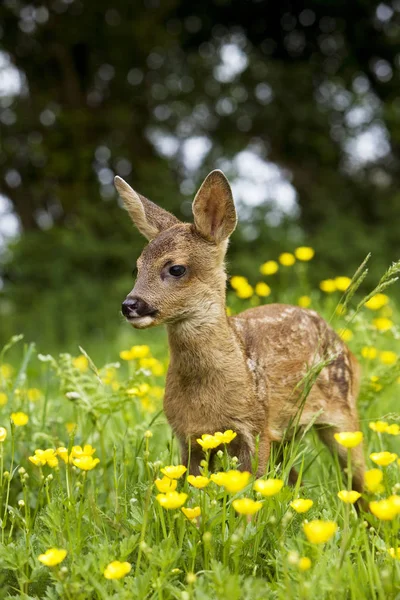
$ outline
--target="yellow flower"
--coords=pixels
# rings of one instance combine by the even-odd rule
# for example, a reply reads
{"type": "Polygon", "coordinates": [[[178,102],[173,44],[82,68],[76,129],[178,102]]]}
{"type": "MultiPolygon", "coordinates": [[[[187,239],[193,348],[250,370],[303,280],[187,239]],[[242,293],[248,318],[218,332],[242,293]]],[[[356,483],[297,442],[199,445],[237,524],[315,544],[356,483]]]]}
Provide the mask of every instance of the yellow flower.
{"type": "Polygon", "coordinates": [[[365,306],[371,310],[378,310],[382,308],[383,306],[387,305],[389,301],[389,297],[387,295],[380,293],[378,293],[371,297],[365,304],[365,306]]]}
{"type": "Polygon", "coordinates": [[[18,412],[14,413],[11,413],[10,417],[16,427],[27,425],[26,424],[28,423],[29,419],[28,415],[22,412],[18,412]]]}
{"type": "Polygon", "coordinates": [[[139,359],[139,366],[144,369],[150,370],[154,376],[162,376],[164,373],[164,367],[162,363],[158,360],[157,359],[152,357],[147,357],[149,358],[143,358],[139,359]]]}
{"type": "Polygon", "coordinates": [[[383,473],[380,469],[372,468],[374,469],[367,470],[364,475],[364,480],[365,486],[368,492],[373,493],[380,493],[385,489],[381,483],[383,478],[383,473]]]}
{"type": "Polygon", "coordinates": [[[111,385],[116,377],[116,372],[117,374],[116,368],[112,367],[107,367],[103,370],[102,371],[102,375],[101,379],[103,383],[107,385],[111,385]]]}
{"type": "Polygon", "coordinates": [[[373,390],[377,392],[378,392],[383,389],[381,388],[383,387],[382,384],[379,383],[379,377],[375,375],[374,375],[370,377],[370,385],[373,390]]]}
{"type": "Polygon", "coordinates": [[[310,499],[299,499],[301,498],[293,500],[290,504],[290,506],[298,513],[304,513],[308,511],[313,505],[313,501],[310,499]]]}
{"type": "Polygon", "coordinates": [[[393,520],[398,513],[397,507],[395,505],[390,499],[382,499],[384,500],[370,502],[369,507],[372,513],[380,520],[388,521],[393,520]]]}
{"type": "Polygon", "coordinates": [[[87,358],[87,357],[82,354],[72,360],[72,363],[75,368],[82,372],[86,372],[89,368],[89,362],[87,358]]]}
{"type": "Polygon", "coordinates": [[[231,307],[229,307],[227,306],[225,310],[226,314],[228,317],[232,316],[232,311],[231,307]]]}
{"type": "Polygon", "coordinates": [[[340,291],[346,291],[349,287],[351,283],[351,279],[348,277],[343,276],[335,277],[335,281],[336,289],[340,291]]]}
{"type": "Polygon", "coordinates": [[[271,289],[267,284],[263,282],[260,282],[256,284],[255,288],[255,292],[258,296],[262,297],[266,297],[270,295],[271,293],[271,289]]]}
{"type": "Polygon", "coordinates": [[[391,557],[396,559],[400,560],[400,547],[395,548],[397,549],[392,548],[388,549],[388,552],[391,557]]]}
{"type": "Polygon", "coordinates": [[[243,286],[248,285],[248,279],[242,276],[232,276],[230,280],[230,284],[232,288],[236,290],[243,286]]]}
{"type": "Polygon", "coordinates": [[[305,571],[310,569],[312,564],[310,559],[307,557],[304,557],[300,558],[298,563],[298,567],[301,571],[305,571]]]}
{"type": "Polygon", "coordinates": [[[236,291],[236,295],[241,299],[247,299],[251,297],[253,295],[254,291],[251,285],[247,284],[246,285],[240,286],[236,291]]]}
{"type": "Polygon", "coordinates": [[[73,422],[66,422],[65,426],[67,431],[69,434],[77,427],[77,423],[73,422]]]}
{"type": "Polygon", "coordinates": [[[89,457],[93,455],[96,451],[90,444],[85,444],[83,450],[82,447],[78,445],[72,447],[71,453],[74,458],[82,457],[83,456],[87,456],[89,457]]]}
{"type": "Polygon", "coordinates": [[[42,394],[40,390],[36,388],[29,388],[27,391],[27,396],[29,401],[31,402],[35,402],[39,400],[41,398],[42,394]]]}
{"type": "Polygon", "coordinates": [[[377,420],[379,421],[373,422],[369,422],[369,428],[374,431],[379,433],[386,432],[389,426],[387,422],[377,420]]]}
{"type": "Polygon", "coordinates": [[[28,457],[28,460],[34,464],[36,466],[44,466],[46,463],[46,459],[40,455],[35,453],[35,455],[31,456],[28,457]]]}
{"type": "Polygon", "coordinates": [[[33,463],[36,466],[43,466],[47,464],[51,467],[56,467],[58,464],[58,460],[56,452],[54,449],[45,449],[47,450],[36,449],[34,456],[28,457],[29,461],[33,463]]]}
{"type": "Polygon", "coordinates": [[[203,434],[200,440],[200,437],[196,440],[201,447],[205,450],[213,449],[219,446],[222,442],[222,440],[212,435],[208,434],[203,434]]]}
{"type": "Polygon", "coordinates": [[[400,435],[400,425],[396,423],[397,424],[392,424],[387,427],[386,433],[390,434],[391,435],[400,435]]]}
{"type": "Polygon", "coordinates": [[[363,434],[360,430],[355,432],[345,432],[335,433],[334,436],[335,440],[341,445],[347,448],[353,448],[357,446],[362,442],[363,438],[363,434]]]}
{"type": "Polygon", "coordinates": [[[271,260],[266,262],[261,265],[259,271],[260,269],[261,274],[266,275],[272,275],[276,273],[278,271],[279,267],[278,263],[273,260],[271,260]]]}
{"type": "Polygon", "coordinates": [[[188,508],[182,507],[181,510],[186,517],[190,520],[196,519],[201,514],[201,510],[199,506],[192,508],[188,508]]]}
{"type": "Polygon", "coordinates": [[[279,479],[274,479],[270,478],[265,480],[261,479],[256,480],[254,484],[253,489],[260,493],[264,496],[271,496],[275,495],[279,493],[283,486],[283,481],[279,479]]]}
{"type": "Polygon", "coordinates": [[[361,353],[362,357],[366,359],[371,360],[375,359],[377,356],[377,349],[374,347],[368,346],[366,346],[362,348],[361,353]]]}
{"type": "Polygon", "coordinates": [[[303,529],[307,538],[309,542],[316,544],[320,544],[324,543],[328,541],[332,538],[335,533],[337,529],[337,523],[330,521],[314,520],[303,524],[303,529]]]}
{"type": "Polygon", "coordinates": [[[227,430],[223,433],[219,432],[215,432],[214,437],[218,439],[222,442],[220,443],[228,444],[234,439],[237,437],[237,433],[232,431],[233,430],[227,430]]]}
{"type": "Polygon", "coordinates": [[[336,291],[336,284],[334,280],[332,279],[325,279],[327,280],[322,280],[319,285],[320,288],[323,292],[328,293],[332,293],[336,291]]]}
{"type": "Polygon", "coordinates": [[[0,443],[4,442],[7,436],[7,432],[6,428],[2,427],[0,427],[0,443]]]}
{"type": "Polygon", "coordinates": [[[51,548],[44,553],[38,556],[38,560],[48,567],[55,566],[61,563],[65,558],[67,554],[67,551],[63,549],[51,548]]]}
{"type": "Polygon", "coordinates": [[[142,359],[149,356],[150,352],[150,349],[148,345],[134,345],[136,346],[132,346],[130,351],[134,359],[142,359]]]}
{"type": "Polygon", "coordinates": [[[231,471],[217,473],[211,475],[211,480],[218,485],[223,487],[230,493],[234,494],[240,491],[247,486],[250,477],[250,473],[246,471],[230,470],[231,471]]]}
{"type": "Polygon", "coordinates": [[[10,364],[4,363],[0,365],[0,378],[7,380],[11,378],[13,373],[13,368],[10,364]]]}
{"type": "Polygon", "coordinates": [[[183,465],[179,465],[175,466],[171,465],[172,466],[167,466],[161,469],[161,473],[171,479],[177,479],[181,477],[187,470],[187,468],[183,465]]]}
{"type": "Polygon", "coordinates": [[[296,261],[295,256],[291,253],[285,252],[280,254],[279,258],[279,262],[284,266],[292,266],[295,262],[296,261]]]}
{"type": "MultiPolygon", "coordinates": [[[[68,449],[64,447],[58,447],[56,451],[57,455],[66,463],[68,462],[68,449]]],[[[72,462],[71,458],[70,457],[70,462],[72,462]]]]}
{"type": "Polygon", "coordinates": [[[382,452],[379,452],[370,454],[370,459],[375,463],[381,466],[387,466],[396,460],[397,456],[397,454],[386,451],[382,452]]]}
{"type": "Polygon", "coordinates": [[[296,258],[301,261],[309,261],[314,257],[315,253],[314,249],[310,247],[306,247],[302,246],[295,249],[294,253],[296,258]]]}
{"type": "Polygon", "coordinates": [[[253,515],[259,511],[262,507],[262,502],[255,501],[249,498],[240,498],[242,499],[237,499],[232,502],[233,507],[239,514],[248,515],[253,515]]]}
{"type": "Polygon", "coordinates": [[[379,356],[380,360],[383,364],[390,365],[395,364],[397,361],[397,355],[395,352],[391,351],[382,351],[379,356]]]}
{"type": "Polygon", "coordinates": [[[173,509],[180,508],[186,502],[188,495],[184,493],[180,493],[175,491],[173,491],[166,494],[158,494],[156,497],[157,500],[162,507],[166,509],[173,509]]]}
{"type": "Polygon", "coordinates": [[[72,463],[77,467],[82,470],[87,471],[94,469],[96,466],[100,461],[97,457],[94,460],[92,456],[82,455],[82,456],[75,458],[72,459],[72,463]]]}
{"type": "Polygon", "coordinates": [[[0,392],[0,406],[2,406],[6,405],[8,401],[8,397],[7,397],[6,393],[2,392],[0,392]]]}
{"type": "Polygon", "coordinates": [[[120,351],[119,355],[122,360],[129,361],[134,359],[133,354],[131,351],[132,350],[122,350],[124,351],[120,351]]]}
{"type": "Polygon", "coordinates": [[[355,491],[342,490],[337,493],[340,500],[342,500],[344,503],[353,504],[362,496],[359,492],[355,491]]]}
{"type": "Polygon", "coordinates": [[[384,332],[389,330],[393,327],[393,323],[389,318],[385,317],[380,317],[373,319],[373,324],[377,330],[384,332]]]}
{"type": "Polygon", "coordinates": [[[208,485],[210,481],[211,480],[207,477],[203,476],[196,476],[190,475],[186,478],[189,483],[189,484],[198,489],[202,489],[208,485]]]}
{"type": "Polygon", "coordinates": [[[350,341],[353,337],[353,333],[350,329],[346,328],[341,330],[340,329],[339,336],[342,340],[346,342],[350,341]]]}
{"type": "Polygon", "coordinates": [[[400,496],[396,495],[391,495],[389,498],[389,500],[395,508],[398,514],[400,514],[400,496]]]}
{"type": "Polygon", "coordinates": [[[131,570],[131,564],[128,562],[113,561],[108,564],[103,573],[104,577],[107,579],[120,579],[127,575],[131,570]]]}
{"type": "Polygon", "coordinates": [[[164,493],[175,491],[177,486],[177,481],[165,476],[161,479],[157,479],[155,480],[155,484],[159,492],[164,493]]]}
{"type": "Polygon", "coordinates": [[[240,471],[233,470],[225,472],[213,473],[211,476],[211,481],[223,487],[231,494],[235,494],[243,489],[249,483],[250,475],[247,471],[240,471]]]}
{"type": "Polygon", "coordinates": [[[297,302],[300,307],[304,308],[308,308],[311,304],[311,299],[310,297],[305,295],[306,296],[303,296],[299,297],[297,302]]]}

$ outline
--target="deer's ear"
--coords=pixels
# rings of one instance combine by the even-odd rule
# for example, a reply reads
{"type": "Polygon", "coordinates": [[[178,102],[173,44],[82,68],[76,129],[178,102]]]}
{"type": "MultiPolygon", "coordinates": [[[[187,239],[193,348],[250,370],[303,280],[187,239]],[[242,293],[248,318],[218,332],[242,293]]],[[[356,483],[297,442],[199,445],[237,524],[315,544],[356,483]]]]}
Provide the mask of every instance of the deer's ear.
{"type": "Polygon", "coordinates": [[[143,196],[137,193],[120,177],[116,175],[114,182],[117,190],[122,199],[127,210],[132,220],[138,229],[148,240],[152,240],[162,231],[167,229],[180,222],[178,219],[143,196]]]}
{"type": "Polygon", "coordinates": [[[214,170],[205,179],[195,197],[192,208],[194,217],[195,227],[202,236],[208,240],[217,244],[225,240],[231,235],[235,228],[237,223],[237,217],[231,189],[228,181],[223,173],[219,170],[214,170]]]}

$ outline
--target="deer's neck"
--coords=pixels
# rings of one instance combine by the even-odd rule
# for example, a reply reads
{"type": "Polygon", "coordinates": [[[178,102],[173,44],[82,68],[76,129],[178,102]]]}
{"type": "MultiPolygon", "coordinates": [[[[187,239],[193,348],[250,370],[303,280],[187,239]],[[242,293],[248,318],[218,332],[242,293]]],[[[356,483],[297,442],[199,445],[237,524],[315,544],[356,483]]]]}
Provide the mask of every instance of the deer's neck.
{"type": "Polygon", "coordinates": [[[225,373],[234,372],[245,364],[243,353],[235,335],[228,322],[225,312],[225,307],[221,306],[205,313],[203,317],[169,325],[167,326],[171,359],[169,368],[183,376],[187,375],[193,377],[198,374],[220,371],[225,373]]]}

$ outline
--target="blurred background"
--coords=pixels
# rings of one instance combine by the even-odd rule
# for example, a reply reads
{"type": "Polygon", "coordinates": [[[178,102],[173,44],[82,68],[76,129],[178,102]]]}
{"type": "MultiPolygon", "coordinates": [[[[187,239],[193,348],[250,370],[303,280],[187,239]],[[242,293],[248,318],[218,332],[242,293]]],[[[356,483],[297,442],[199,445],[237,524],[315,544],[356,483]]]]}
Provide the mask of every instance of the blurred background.
{"type": "Polygon", "coordinates": [[[132,335],[119,314],[120,304],[133,285],[132,270],[145,242],[122,209],[112,184],[115,173],[126,179],[135,189],[183,219],[191,220],[191,201],[204,176],[215,167],[223,170],[231,181],[241,221],[232,239],[229,257],[229,273],[247,276],[252,283],[260,279],[259,264],[303,244],[317,250],[310,274],[315,284],[325,277],[351,274],[370,250],[373,254],[369,275],[374,282],[400,253],[400,1],[344,0],[285,1],[257,0],[113,0],[59,0],[45,1],[3,0],[0,7],[0,345],[12,334],[23,332],[27,340],[36,339],[41,351],[60,349],[76,351],[78,343],[86,347],[112,346],[123,331],[132,335]]]}

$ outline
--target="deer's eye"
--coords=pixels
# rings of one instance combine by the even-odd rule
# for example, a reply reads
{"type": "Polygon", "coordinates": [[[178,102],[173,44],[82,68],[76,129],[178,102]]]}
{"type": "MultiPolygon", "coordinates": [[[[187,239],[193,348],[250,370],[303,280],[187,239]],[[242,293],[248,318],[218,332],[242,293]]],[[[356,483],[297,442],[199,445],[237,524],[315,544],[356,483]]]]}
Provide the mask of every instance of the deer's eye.
{"type": "Polygon", "coordinates": [[[174,277],[180,277],[184,275],[186,271],[186,268],[182,265],[174,265],[169,268],[169,274],[173,276],[174,277]]]}

